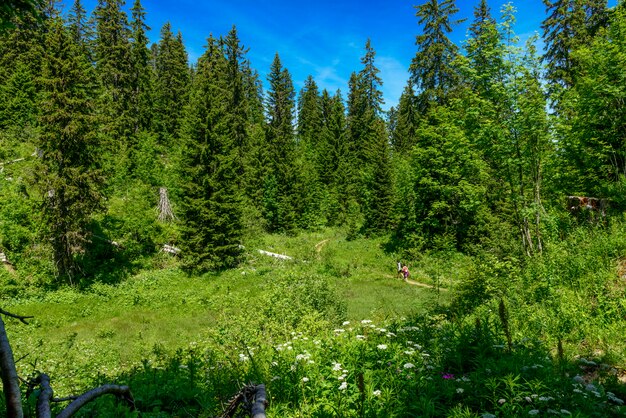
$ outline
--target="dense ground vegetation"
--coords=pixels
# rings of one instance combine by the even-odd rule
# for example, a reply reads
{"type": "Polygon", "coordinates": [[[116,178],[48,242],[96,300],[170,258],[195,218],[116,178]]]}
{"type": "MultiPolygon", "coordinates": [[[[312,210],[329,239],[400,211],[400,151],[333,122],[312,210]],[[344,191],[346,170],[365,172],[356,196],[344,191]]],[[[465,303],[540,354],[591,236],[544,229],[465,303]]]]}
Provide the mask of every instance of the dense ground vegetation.
{"type": "MultiPolygon", "coordinates": [[[[622,2],[610,10],[602,0],[547,1],[543,27],[544,55],[540,57],[533,38],[523,48],[517,44],[514,5],[506,5],[496,19],[485,0],[478,1],[466,43],[459,47],[448,40],[457,10],[453,0],[428,0],[415,8],[421,28],[408,82],[397,107],[385,112],[374,46],[367,40],[360,68],[351,75],[347,93],[321,91],[310,76],[299,93],[278,54],[273,58],[265,91],[234,26],[228,34],[208,39],[204,54],[190,67],[181,33],[164,24],[159,42],[149,47],[143,6],[136,0],[128,15],[121,0],[100,1],[90,17],[77,0],[67,16],[60,16],[53,3],[8,3],[0,18],[0,252],[9,260],[0,267],[1,308],[36,317],[28,325],[6,320],[22,377],[48,372],[59,396],[71,395],[110,380],[131,386],[141,416],[216,416],[243,384],[263,381],[271,398],[269,416],[439,416],[474,417],[542,415],[623,416],[626,396],[623,333],[626,317],[626,265],[624,80],[626,8],[622,2]],[[396,278],[397,261],[410,264],[414,285],[396,278]],[[291,256],[287,261],[264,256],[258,249],[291,256]]],[[[138,415],[104,397],[82,411],[87,416],[138,415]]],[[[35,393],[24,391],[25,412],[32,415],[35,393]]]]}

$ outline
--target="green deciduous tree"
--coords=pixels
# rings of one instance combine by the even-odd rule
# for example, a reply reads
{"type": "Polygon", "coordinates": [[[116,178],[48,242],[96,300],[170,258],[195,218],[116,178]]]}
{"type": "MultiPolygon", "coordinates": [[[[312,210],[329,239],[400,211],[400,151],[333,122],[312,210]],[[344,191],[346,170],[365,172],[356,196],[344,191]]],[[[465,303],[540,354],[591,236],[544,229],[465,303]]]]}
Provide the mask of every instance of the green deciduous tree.
{"type": "Polygon", "coordinates": [[[559,139],[566,167],[562,170],[566,175],[566,185],[571,194],[577,194],[602,197],[609,196],[622,205],[626,171],[626,150],[624,133],[626,124],[626,116],[624,105],[626,74],[623,63],[626,58],[626,14],[624,6],[620,5],[616,9],[606,30],[600,32],[593,42],[574,51],[572,56],[578,62],[579,72],[576,82],[569,91],[565,93],[563,104],[563,115],[559,120],[559,139]]]}

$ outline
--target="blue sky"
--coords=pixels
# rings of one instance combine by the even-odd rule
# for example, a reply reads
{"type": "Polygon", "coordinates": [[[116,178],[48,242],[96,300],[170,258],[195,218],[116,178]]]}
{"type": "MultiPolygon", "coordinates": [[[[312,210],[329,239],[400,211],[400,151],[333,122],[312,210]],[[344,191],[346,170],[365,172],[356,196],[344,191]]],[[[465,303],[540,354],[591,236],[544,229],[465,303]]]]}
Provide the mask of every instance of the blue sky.
{"type": "MultiPolygon", "coordinates": [[[[248,57],[265,82],[274,54],[278,53],[283,64],[291,73],[296,90],[300,90],[307,76],[312,75],[321,90],[325,88],[332,92],[340,88],[345,98],[347,94],[347,83],[351,73],[361,69],[360,59],[364,54],[365,41],[370,38],[376,54],[376,63],[383,81],[382,89],[387,108],[396,105],[408,78],[408,68],[416,51],[415,38],[420,32],[414,6],[422,4],[425,0],[322,0],[314,1],[292,0],[223,0],[219,1],[187,0],[141,0],[147,14],[147,23],[151,28],[149,35],[152,42],[158,42],[160,28],[169,20],[175,33],[180,30],[192,63],[202,54],[206,39],[211,34],[218,36],[226,34],[235,24],[242,42],[249,50],[248,57]]],[[[545,9],[542,0],[518,0],[512,2],[517,10],[516,32],[523,41],[536,31],[540,33],[540,25],[545,16],[545,9]]],[[[473,17],[473,10],[480,0],[456,0],[460,11],[454,17],[468,19],[465,23],[458,25],[450,36],[460,47],[473,17]]],[[[494,17],[499,18],[501,6],[509,1],[489,0],[494,17]]],[[[96,4],[96,0],[83,0],[85,8],[90,12],[96,4]]],[[[64,0],[67,9],[73,0],[64,0]]],[[[131,8],[133,0],[128,0],[127,8],[131,8]]],[[[618,0],[609,0],[611,6],[618,0]]]]}

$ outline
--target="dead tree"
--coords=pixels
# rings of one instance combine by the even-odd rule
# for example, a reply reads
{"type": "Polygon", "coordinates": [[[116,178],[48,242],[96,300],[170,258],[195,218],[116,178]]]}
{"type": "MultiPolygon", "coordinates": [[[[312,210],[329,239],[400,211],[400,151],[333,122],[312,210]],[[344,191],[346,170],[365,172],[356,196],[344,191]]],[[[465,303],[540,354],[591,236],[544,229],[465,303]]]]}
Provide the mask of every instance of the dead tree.
{"type": "MultiPolygon", "coordinates": [[[[54,398],[49,376],[43,372],[29,382],[29,392],[37,386],[41,389],[37,399],[36,412],[38,418],[51,418],[51,402],[73,401],[58,414],[56,418],[67,418],[72,416],[81,408],[88,403],[103,395],[113,394],[128,405],[131,410],[135,409],[134,400],[128,386],[112,385],[104,385],[80,395],[61,399],[54,398]]],[[[2,315],[20,320],[23,324],[28,324],[27,319],[33,317],[16,315],[0,309],[0,372],[7,409],[7,418],[20,418],[24,416],[18,376],[11,346],[7,336],[2,315]]]]}
{"type": "Polygon", "coordinates": [[[160,195],[159,203],[157,208],[158,214],[158,220],[163,222],[171,221],[177,219],[173,212],[170,201],[168,197],[167,189],[164,187],[159,187],[159,197],[160,195]]]}

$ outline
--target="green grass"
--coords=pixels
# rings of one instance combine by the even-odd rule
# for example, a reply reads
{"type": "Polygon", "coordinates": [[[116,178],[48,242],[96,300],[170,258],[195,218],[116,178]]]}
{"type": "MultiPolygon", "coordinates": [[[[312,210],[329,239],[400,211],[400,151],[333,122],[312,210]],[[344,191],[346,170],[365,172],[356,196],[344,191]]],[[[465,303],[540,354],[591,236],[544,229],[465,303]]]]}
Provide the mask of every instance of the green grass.
{"type": "MultiPolygon", "coordinates": [[[[433,313],[432,307],[446,307],[468,283],[480,285],[494,270],[486,262],[457,254],[422,254],[419,260],[404,260],[412,270],[412,280],[435,287],[413,286],[396,277],[397,254],[384,252],[385,238],[347,240],[340,229],[294,235],[261,235],[246,243],[246,259],[237,269],[201,276],[186,276],[170,258],[157,263],[165,268],[142,271],[116,285],[96,283],[85,289],[65,288],[49,292],[38,290],[22,293],[22,298],[4,298],[2,307],[16,313],[35,317],[28,326],[7,318],[7,328],[17,359],[19,373],[25,377],[37,370],[49,373],[57,396],[73,395],[102,383],[116,382],[130,384],[143,416],[216,416],[241,385],[250,381],[266,383],[272,402],[268,417],[375,417],[430,416],[479,417],[486,413],[504,417],[577,410],[578,416],[619,416],[625,411],[617,402],[626,397],[626,390],[609,371],[624,360],[620,351],[620,297],[596,300],[611,309],[588,311],[580,292],[563,288],[546,289],[542,278],[577,255],[554,252],[520,277],[508,282],[513,292],[506,297],[513,344],[509,352],[496,297],[479,303],[471,315],[456,317],[433,313]],[[285,261],[257,253],[259,249],[289,255],[294,259],[285,261]],[[562,337],[565,353],[562,359],[555,351],[555,337],[562,337]],[[598,366],[578,362],[580,355],[593,360],[598,366]],[[532,299],[546,293],[552,301],[532,299]],[[341,363],[344,370],[338,374],[335,363],[341,363]],[[596,385],[590,398],[588,383],[596,385]]],[[[127,413],[105,398],[83,412],[84,416],[113,416],[127,413]]],[[[621,240],[608,240],[595,258],[602,263],[612,262],[606,257],[621,240]]],[[[591,284],[589,267],[605,272],[590,260],[579,266],[591,284]]]]}
{"type": "MultiPolygon", "coordinates": [[[[375,319],[379,320],[414,314],[434,304],[446,302],[448,295],[430,289],[408,285],[395,277],[395,258],[383,252],[380,240],[361,240],[348,241],[336,230],[325,233],[313,233],[292,237],[277,235],[265,236],[263,241],[247,245],[247,259],[239,268],[218,274],[208,274],[201,277],[187,275],[175,268],[142,272],[118,285],[95,284],[83,291],[68,288],[46,293],[42,292],[28,298],[5,301],[5,307],[22,315],[35,316],[29,327],[11,322],[8,327],[17,352],[36,352],[37,362],[55,368],[78,369],[99,364],[104,365],[111,361],[123,367],[140,362],[157,346],[171,352],[192,342],[205,339],[209,332],[230,318],[253,315],[254,306],[248,302],[264,292],[266,286],[281,277],[315,274],[326,278],[346,305],[348,320],[375,319]],[[256,249],[291,255],[294,261],[283,261],[259,254],[256,249]],[[316,243],[325,242],[316,249],[316,243]]],[[[22,372],[31,367],[23,362],[22,372]]]]}

